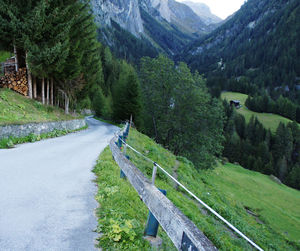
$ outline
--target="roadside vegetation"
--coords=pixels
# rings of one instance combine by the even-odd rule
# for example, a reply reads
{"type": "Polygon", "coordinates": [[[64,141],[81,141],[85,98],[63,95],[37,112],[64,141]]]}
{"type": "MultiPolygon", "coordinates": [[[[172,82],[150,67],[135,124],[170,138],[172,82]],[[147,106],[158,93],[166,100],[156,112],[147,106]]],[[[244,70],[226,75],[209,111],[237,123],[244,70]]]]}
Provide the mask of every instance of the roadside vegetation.
{"type": "Polygon", "coordinates": [[[37,101],[29,99],[8,89],[0,89],[0,125],[15,124],[21,124],[35,122],[46,122],[53,121],[70,120],[78,118],[70,115],[66,115],[63,110],[52,106],[46,106],[37,101]]]}
{"type": "MultiPolygon", "coordinates": [[[[149,211],[142,201],[140,199],[138,194],[128,181],[120,178],[120,169],[113,159],[109,147],[107,147],[101,154],[93,171],[97,176],[96,182],[99,188],[95,199],[99,202],[99,207],[96,212],[98,219],[98,223],[97,232],[101,235],[98,246],[105,250],[151,250],[149,243],[143,239],[143,235],[149,211]]],[[[166,250],[177,250],[176,249],[160,226],[158,234],[163,240],[163,249],[166,250]]]]}
{"type": "MultiPolygon", "coordinates": [[[[196,170],[191,162],[184,158],[175,156],[146,136],[132,129],[129,136],[128,143],[148,157],[157,162],[171,174],[178,176],[178,180],[184,184],[200,198],[223,216],[264,249],[269,250],[292,250],[299,249],[300,201],[300,192],[274,182],[267,176],[232,164],[218,165],[214,170],[196,170]]],[[[120,169],[112,159],[111,151],[107,148],[101,155],[94,170],[97,176],[99,191],[96,197],[100,205],[97,211],[99,222],[98,231],[102,233],[99,244],[102,248],[113,247],[117,250],[123,250],[127,243],[131,243],[132,250],[152,250],[141,240],[147,218],[147,210],[128,181],[120,179],[120,169]],[[129,228],[135,233],[126,234],[128,224],[126,220],[133,225],[129,228]]],[[[157,187],[167,190],[167,197],[188,217],[194,222],[220,250],[253,250],[248,243],[234,234],[191,198],[181,189],[177,189],[173,183],[162,173],[158,171],[156,182],[157,187]]],[[[127,153],[134,164],[150,179],[152,172],[152,164],[139,157],[128,148],[127,153]]],[[[164,234],[161,230],[159,235],[165,240],[163,250],[173,250],[169,239],[164,238],[164,234]]]]}
{"type": "Polygon", "coordinates": [[[98,120],[102,122],[114,125],[118,127],[122,127],[121,124],[113,122],[113,121],[105,119],[95,116],[94,115],[94,119],[98,120]]]}
{"type": "Polygon", "coordinates": [[[291,120],[279,115],[270,113],[260,113],[252,111],[245,106],[245,103],[248,97],[248,95],[236,92],[224,92],[221,94],[221,98],[227,100],[228,102],[231,100],[239,100],[242,106],[241,108],[237,109],[237,112],[241,114],[245,117],[247,123],[249,122],[252,116],[255,116],[258,120],[266,129],[270,129],[273,132],[275,132],[280,122],[285,124],[285,125],[293,121],[291,120]]]}

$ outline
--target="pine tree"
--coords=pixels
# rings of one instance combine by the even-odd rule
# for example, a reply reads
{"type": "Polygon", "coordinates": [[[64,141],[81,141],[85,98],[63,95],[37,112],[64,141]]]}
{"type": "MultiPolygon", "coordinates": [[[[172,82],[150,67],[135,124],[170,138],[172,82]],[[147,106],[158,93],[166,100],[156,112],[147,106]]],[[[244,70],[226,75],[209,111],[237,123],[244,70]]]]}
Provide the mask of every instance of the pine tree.
{"type": "Polygon", "coordinates": [[[113,91],[113,116],[115,120],[124,120],[129,119],[132,114],[134,121],[137,126],[139,126],[141,122],[141,99],[140,88],[138,78],[136,73],[133,67],[128,65],[124,60],[121,65],[121,71],[119,77],[119,79],[116,84],[113,91]]]}

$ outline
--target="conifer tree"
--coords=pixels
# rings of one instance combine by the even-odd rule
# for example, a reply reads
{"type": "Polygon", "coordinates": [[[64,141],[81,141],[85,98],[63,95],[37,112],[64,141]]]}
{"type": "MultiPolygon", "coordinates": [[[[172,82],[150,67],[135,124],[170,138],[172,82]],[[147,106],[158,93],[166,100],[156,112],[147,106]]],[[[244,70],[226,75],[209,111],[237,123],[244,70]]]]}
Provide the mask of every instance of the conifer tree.
{"type": "Polygon", "coordinates": [[[138,78],[134,68],[123,61],[121,65],[121,69],[119,79],[116,84],[113,90],[113,116],[115,120],[128,120],[132,114],[136,126],[140,126],[141,120],[140,121],[141,109],[141,99],[140,88],[138,78]]]}

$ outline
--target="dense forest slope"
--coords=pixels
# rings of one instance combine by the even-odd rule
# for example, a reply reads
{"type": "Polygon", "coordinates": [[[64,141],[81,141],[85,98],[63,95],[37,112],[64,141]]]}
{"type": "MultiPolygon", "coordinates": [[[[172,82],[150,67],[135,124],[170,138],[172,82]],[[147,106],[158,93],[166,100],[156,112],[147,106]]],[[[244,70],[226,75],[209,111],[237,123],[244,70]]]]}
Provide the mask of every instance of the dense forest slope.
{"type": "Polygon", "coordinates": [[[293,99],[299,99],[295,91],[299,88],[300,66],[300,2],[296,0],[287,1],[283,0],[248,0],[234,16],[223,25],[207,36],[195,42],[185,50],[179,58],[185,61],[193,68],[209,75],[220,75],[226,78],[246,76],[259,87],[267,87],[292,93],[293,99]]]}

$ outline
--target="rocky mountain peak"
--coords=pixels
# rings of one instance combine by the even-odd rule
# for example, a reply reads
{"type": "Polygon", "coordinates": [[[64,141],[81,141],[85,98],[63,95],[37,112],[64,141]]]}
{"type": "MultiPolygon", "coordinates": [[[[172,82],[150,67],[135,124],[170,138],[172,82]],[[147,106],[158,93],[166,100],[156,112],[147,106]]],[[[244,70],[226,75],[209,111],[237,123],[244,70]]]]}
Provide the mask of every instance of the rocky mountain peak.
{"type": "Polygon", "coordinates": [[[128,31],[137,37],[139,37],[144,31],[143,24],[140,12],[138,0],[92,0],[91,2],[96,22],[102,25],[107,25],[111,26],[111,19],[117,23],[124,29],[128,31]]]}
{"type": "Polygon", "coordinates": [[[190,7],[201,19],[207,25],[220,23],[222,20],[222,19],[212,13],[210,9],[206,4],[202,3],[195,2],[189,1],[184,1],[183,3],[190,7]]]}

